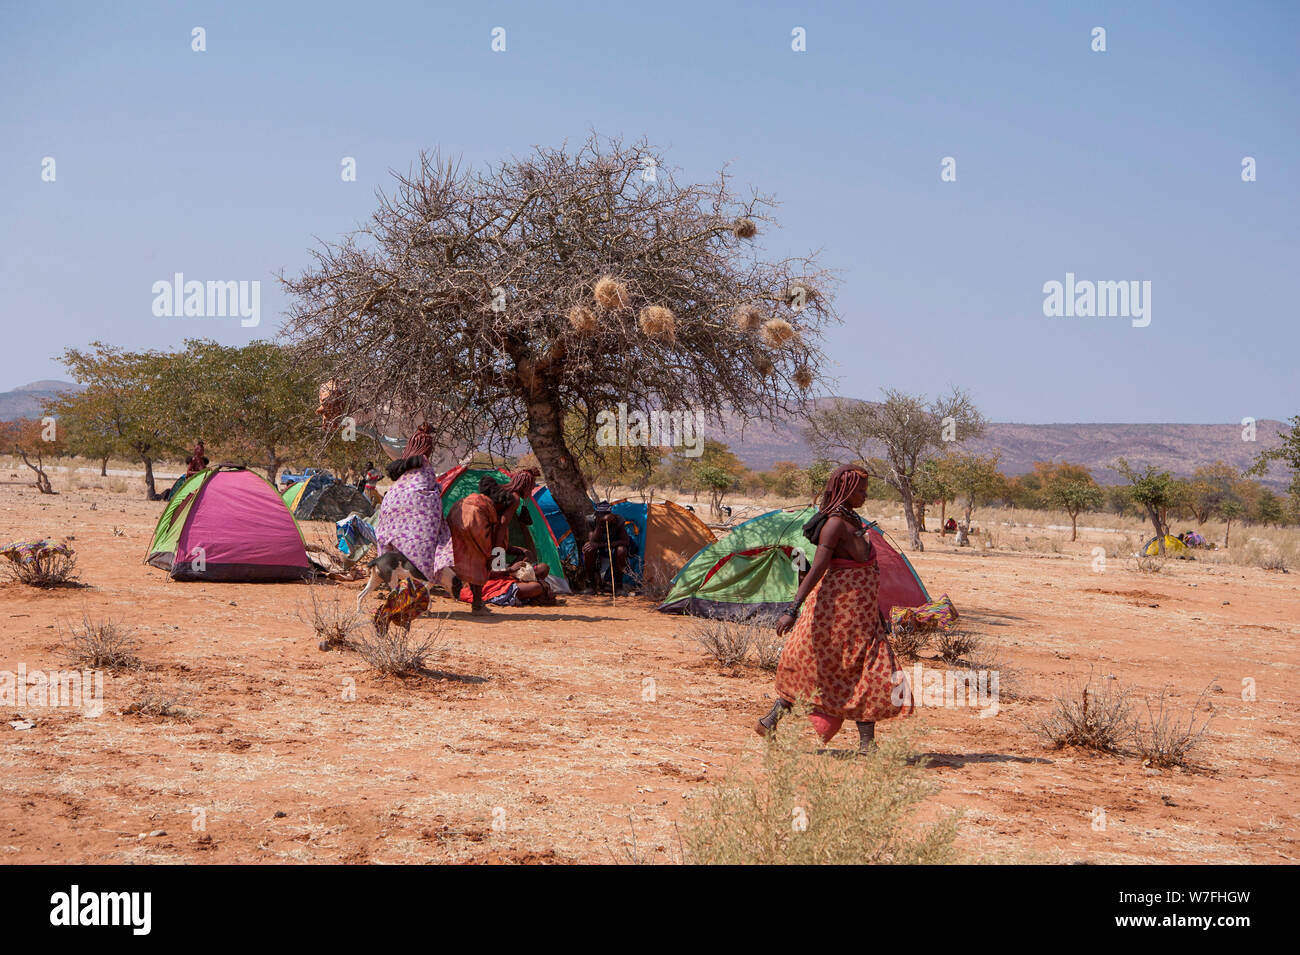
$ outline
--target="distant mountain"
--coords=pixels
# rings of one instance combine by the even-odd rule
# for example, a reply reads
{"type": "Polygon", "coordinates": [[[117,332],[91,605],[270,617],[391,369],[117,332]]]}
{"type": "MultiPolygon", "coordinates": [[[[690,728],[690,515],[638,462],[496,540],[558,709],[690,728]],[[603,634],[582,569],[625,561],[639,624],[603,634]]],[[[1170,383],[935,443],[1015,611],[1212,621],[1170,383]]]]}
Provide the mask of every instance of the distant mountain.
{"type": "MultiPolygon", "coordinates": [[[[1109,466],[1122,456],[1137,468],[1153,464],[1180,476],[1188,476],[1199,467],[1221,460],[1242,470],[1251,465],[1261,449],[1276,446],[1285,427],[1281,421],[1263,420],[1256,423],[1256,441],[1243,441],[1240,424],[1041,424],[991,423],[984,438],[962,443],[963,450],[984,454],[1000,451],[1002,472],[1013,476],[1031,471],[1035,461],[1067,461],[1086,465],[1101,484],[1119,483],[1123,478],[1109,466]]],[[[765,471],[778,461],[791,461],[804,466],[814,458],[802,434],[803,423],[794,418],[769,425],[750,424],[742,430],[737,419],[728,419],[724,428],[705,426],[706,436],[727,444],[749,467],[765,471]]],[[[1288,480],[1278,468],[1261,480],[1272,487],[1284,488],[1288,480]]]]}
{"type": "Polygon", "coordinates": [[[12,391],[0,392],[0,420],[8,420],[36,417],[40,415],[45,401],[56,396],[61,392],[82,390],[84,386],[75,383],[58,380],[41,380],[16,387],[12,391]]]}

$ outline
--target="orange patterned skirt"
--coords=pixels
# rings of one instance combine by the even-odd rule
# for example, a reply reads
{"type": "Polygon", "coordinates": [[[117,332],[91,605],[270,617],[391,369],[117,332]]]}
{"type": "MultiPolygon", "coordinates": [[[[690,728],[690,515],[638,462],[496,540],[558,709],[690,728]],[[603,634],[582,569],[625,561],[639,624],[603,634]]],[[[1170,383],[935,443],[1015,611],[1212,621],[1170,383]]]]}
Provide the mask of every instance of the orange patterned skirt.
{"type": "Polygon", "coordinates": [[[876,721],[914,712],[910,694],[895,689],[903,679],[878,612],[879,568],[874,558],[866,562],[834,558],[824,577],[808,597],[782,652],[776,676],[776,693],[788,702],[808,701],[816,713],[830,718],[836,731],[843,720],[876,721]],[[894,700],[907,700],[904,706],[894,700]]]}

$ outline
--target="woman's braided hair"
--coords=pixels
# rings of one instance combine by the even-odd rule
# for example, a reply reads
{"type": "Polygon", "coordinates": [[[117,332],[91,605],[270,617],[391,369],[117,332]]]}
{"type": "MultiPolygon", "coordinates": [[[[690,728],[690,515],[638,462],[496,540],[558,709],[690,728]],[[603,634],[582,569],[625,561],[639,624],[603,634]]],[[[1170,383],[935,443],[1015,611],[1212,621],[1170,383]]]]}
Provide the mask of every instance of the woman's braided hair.
{"type": "Polygon", "coordinates": [[[865,486],[868,480],[868,473],[859,465],[848,464],[837,468],[828,478],[819,510],[824,514],[830,515],[842,507],[848,507],[847,503],[857,490],[865,486]]]}

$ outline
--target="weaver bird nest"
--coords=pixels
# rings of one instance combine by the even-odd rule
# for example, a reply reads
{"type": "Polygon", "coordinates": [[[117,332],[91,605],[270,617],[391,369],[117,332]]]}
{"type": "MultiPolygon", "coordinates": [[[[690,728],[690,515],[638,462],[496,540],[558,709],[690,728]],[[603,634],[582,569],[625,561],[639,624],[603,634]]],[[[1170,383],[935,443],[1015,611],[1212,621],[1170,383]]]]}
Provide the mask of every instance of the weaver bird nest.
{"type": "Polygon", "coordinates": [[[772,347],[780,347],[792,341],[796,336],[796,332],[793,326],[783,319],[772,319],[762,325],[762,337],[764,342],[772,347]]]}
{"type": "Polygon", "coordinates": [[[675,337],[676,320],[672,311],[668,308],[662,306],[652,305],[641,309],[638,320],[639,326],[643,333],[650,337],[661,340],[671,340],[675,337]]]}
{"type": "Polygon", "coordinates": [[[625,307],[628,303],[629,297],[628,290],[625,284],[611,276],[607,275],[602,277],[596,282],[593,290],[595,298],[598,304],[607,309],[617,309],[625,307]]]}

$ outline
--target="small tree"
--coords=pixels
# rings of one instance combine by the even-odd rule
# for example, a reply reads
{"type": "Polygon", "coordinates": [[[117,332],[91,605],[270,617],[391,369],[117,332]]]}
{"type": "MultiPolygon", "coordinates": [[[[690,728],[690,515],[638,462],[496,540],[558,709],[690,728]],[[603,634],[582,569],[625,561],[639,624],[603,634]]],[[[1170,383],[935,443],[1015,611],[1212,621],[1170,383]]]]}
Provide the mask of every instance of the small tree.
{"type": "MultiPolygon", "coordinates": [[[[917,471],[916,492],[917,498],[924,503],[939,503],[941,510],[939,519],[941,536],[945,534],[946,516],[946,507],[955,499],[955,492],[942,460],[931,459],[922,462],[917,471]]],[[[923,515],[918,514],[918,525],[922,525],[923,515]]]]}
{"type": "Polygon", "coordinates": [[[902,500],[912,548],[923,551],[915,511],[917,471],[921,464],[952,442],[960,442],[983,434],[986,422],[965,393],[955,389],[949,396],[931,401],[892,389],[885,389],[885,402],[873,403],[840,399],[811,412],[805,435],[818,454],[847,456],[865,467],[869,473],[897,490],[902,500]],[[878,451],[884,457],[872,457],[878,451]]]}
{"type": "Polygon", "coordinates": [[[19,419],[7,422],[0,422],[0,446],[8,447],[16,455],[21,457],[25,465],[34,472],[34,485],[41,494],[56,494],[45,470],[45,458],[59,453],[64,448],[58,438],[56,422],[31,419],[19,419]]]}
{"type": "Polygon", "coordinates": [[[1066,511],[1071,519],[1071,541],[1077,541],[1077,517],[1083,511],[1096,509],[1105,501],[1101,488],[1091,481],[1073,480],[1062,480],[1053,482],[1047,486],[1047,497],[1056,506],[1066,511]]]}
{"type": "Polygon", "coordinates": [[[1144,509],[1155,530],[1158,551],[1163,556],[1165,552],[1165,538],[1168,533],[1167,511],[1175,499],[1176,490],[1173,476],[1167,471],[1159,471],[1153,466],[1148,466],[1143,472],[1137,472],[1123,457],[1115,463],[1115,469],[1130,481],[1129,493],[1133,501],[1144,509]]]}
{"type": "Polygon", "coordinates": [[[709,493],[711,512],[716,520],[722,520],[722,500],[726,494],[740,485],[741,479],[747,470],[743,462],[722,443],[706,439],[703,451],[693,469],[692,479],[696,487],[709,493]]]}
{"type": "Polygon", "coordinates": [[[987,500],[999,494],[1005,488],[1005,480],[998,469],[999,454],[980,456],[972,454],[952,454],[944,461],[944,471],[947,480],[955,494],[964,497],[966,502],[963,527],[969,534],[972,513],[978,501],[987,500]]]}
{"type": "Polygon", "coordinates": [[[1292,500],[1292,510],[1300,512],[1300,415],[1290,418],[1290,428],[1281,434],[1282,443],[1278,446],[1261,452],[1247,473],[1261,475],[1267,472],[1273,462],[1281,462],[1292,472],[1288,491],[1292,500]]]}

